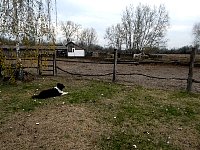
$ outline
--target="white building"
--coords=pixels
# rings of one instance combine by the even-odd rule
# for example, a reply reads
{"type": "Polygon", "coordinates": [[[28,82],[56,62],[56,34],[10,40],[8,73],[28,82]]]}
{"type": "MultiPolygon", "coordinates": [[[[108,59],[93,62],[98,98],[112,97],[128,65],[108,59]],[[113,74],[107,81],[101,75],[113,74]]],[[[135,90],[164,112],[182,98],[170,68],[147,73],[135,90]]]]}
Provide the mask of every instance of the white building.
{"type": "Polygon", "coordinates": [[[85,50],[79,46],[72,42],[70,42],[66,44],[68,55],[68,57],[85,57],[85,50]]]}

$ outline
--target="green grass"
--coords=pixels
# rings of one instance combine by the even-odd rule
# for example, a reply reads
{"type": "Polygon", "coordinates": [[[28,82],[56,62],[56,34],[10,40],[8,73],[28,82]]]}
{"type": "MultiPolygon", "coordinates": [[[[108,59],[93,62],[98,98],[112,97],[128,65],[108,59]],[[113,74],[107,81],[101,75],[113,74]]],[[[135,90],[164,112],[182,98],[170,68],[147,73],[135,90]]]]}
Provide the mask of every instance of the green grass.
{"type": "Polygon", "coordinates": [[[13,113],[20,111],[30,111],[35,110],[36,107],[38,107],[43,104],[42,101],[33,101],[35,100],[31,99],[31,95],[35,92],[33,91],[38,88],[38,85],[36,84],[24,83],[26,84],[18,85],[13,85],[5,84],[0,86],[1,95],[0,96],[0,121],[1,119],[3,120],[8,114],[13,113]]]}
{"type": "MultiPolygon", "coordinates": [[[[110,112],[110,119],[108,116],[105,121],[110,121],[113,125],[115,129],[112,135],[111,134],[108,140],[107,137],[103,137],[101,145],[105,150],[111,150],[109,149],[118,150],[135,149],[133,145],[136,145],[138,149],[172,149],[182,149],[182,146],[174,144],[169,140],[168,142],[168,136],[178,136],[173,134],[173,130],[179,128],[176,126],[182,126],[187,128],[191,128],[192,132],[197,132],[199,133],[200,129],[198,124],[200,117],[199,105],[192,105],[200,102],[200,94],[190,94],[182,92],[183,91],[177,92],[145,89],[140,87],[131,90],[127,90],[127,92],[124,96],[119,102],[116,112],[110,112]],[[162,131],[163,125],[166,127],[165,135],[161,135],[162,131]],[[196,131],[192,129],[195,124],[196,128],[196,131]],[[150,134],[143,134],[148,132],[150,134]]],[[[198,133],[195,138],[200,136],[198,133]]]]}
{"type": "Polygon", "coordinates": [[[110,83],[98,82],[90,82],[85,85],[78,85],[78,87],[72,87],[69,86],[65,88],[70,91],[68,95],[64,97],[59,97],[56,99],[51,98],[46,100],[37,100],[31,99],[31,97],[34,93],[38,93],[40,90],[45,89],[49,87],[53,87],[56,85],[57,81],[53,81],[49,82],[43,81],[41,82],[37,81],[39,82],[29,83],[21,83],[20,85],[16,85],[4,84],[0,85],[1,96],[0,97],[0,120],[4,116],[9,113],[13,113],[19,111],[32,111],[36,108],[40,106],[46,105],[49,103],[55,103],[59,101],[61,102],[74,103],[83,103],[90,102],[94,103],[99,100],[102,99],[107,98],[111,98],[113,94],[119,90],[121,87],[110,83]]]}
{"type": "Polygon", "coordinates": [[[120,87],[114,84],[107,83],[101,82],[93,82],[84,87],[79,89],[79,90],[76,89],[69,93],[67,101],[71,103],[80,103],[93,102],[93,103],[101,99],[110,98],[118,91],[119,91],[120,87]]]}
{"type": "MultiPolygon", "coordinates": [[[[107,150],[124,150],[135,149],[135,145],[139,149],[164,149],[168,150],[183,149],[184,141],[179,143],[173,142],[181,140],[178,138],[185,137],[187,141],[187,137],[188,133],[192,141],[200,137],[200,94],[194,94],[181,91],[166,91],[162,90],[146,89],[142,87],[133,87],[98,81],[77,81],[66,84],[66,90],[69,94],[55,99],[51,98],[47,100],[36,100],[31,99],[32,94],[36,92],[36,89],[40,90],[56,84],[57,80],[44,80],[40,79],[35,81],[32,83],[22,83],[18,85],[0,85],[0,89],[1,93],[0,98],[0,119],[2,123],[7,116],[8,115],[20,111],[36,111],[38,107],[45,107],[46,105],[59,103],[63,102],[67,105],[79,105],[83,104],[95,114],[97,119],[96,122],[107,124],[112,127],[110,132],[107,134],[103,134],[99,142],[100,149],[107,150]],[[168,137],[173,137],[172,139],[168,137]]],[[[66,134],[66,139],[71,137],[66,134]]],[[[193,145],[193,149],[198,148],[193,145]]]]}

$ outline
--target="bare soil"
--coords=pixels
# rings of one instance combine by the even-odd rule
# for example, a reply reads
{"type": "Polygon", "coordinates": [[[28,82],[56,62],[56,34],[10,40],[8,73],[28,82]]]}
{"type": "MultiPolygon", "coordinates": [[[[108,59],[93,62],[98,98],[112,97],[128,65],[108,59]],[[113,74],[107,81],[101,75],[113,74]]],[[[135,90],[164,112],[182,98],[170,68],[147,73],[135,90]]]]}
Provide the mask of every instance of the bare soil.
{"type": "Polygon", "coordinates": [[[108,131],[108,126],[100,122],[96,121],[95,114],[87,109],[83,106],[75,105],[65,105],[59,104],[57,105],[51,106],[43,108],[40,108],[33,112],[27,113],[18,113],[10,117],[6,124],[4,124],[0,129],[1,141],[0,139],[1,150],[10,150],[14,149],[21,150],[25,150],[52,149],[56,150],[60,149],[71,150],[93,150],[98,149],[97,142],[102,134],[105,134],[106,130],[108,131]]]}
{"type": "MultiPolygon", "coordinates": [[[[189,69],[189,67],[187,66],[172,65],[145,64],[141,64],[137,65],[133,64],[117,64],[117,73],[116,82],[131,85],[136,85],[143,86],[149,88],[163,89],[174,90],[185,90],[187,85],[187,81],[189,69]],[[132,74],[134,73],[139,74],[143,74],[155,77],[162,77],[167,79],[161,79],[151,78],[140,75],[117,75],[120,74],[132,74]],[[186,80],[182,80],[170,79],[172,78],[182,78],[186,80]]],[[[57,65],[64,70],[69,71],[67,72],[84,75],[86,76],[78,76],[80,77],[90,79],[99,79],[103,80],[112,81],[112,75],[102,76],[101,75],[105,75],[113,72],[113,64],[84,63],[70,62],[58,62],[57,65]],[[100,76],[96,76],[96,75],[100,75],[100,76]]],[[[200,68],[195,66],[193,75],[193,79],[200,81],[200,68]]],[[[193,92],[200,92],[200,84],[198,83],[193,83],[193,92]]],[[[70,74],[67,73],[62,71],[58,71],[58,75],[65,76],[70,74]]]]}

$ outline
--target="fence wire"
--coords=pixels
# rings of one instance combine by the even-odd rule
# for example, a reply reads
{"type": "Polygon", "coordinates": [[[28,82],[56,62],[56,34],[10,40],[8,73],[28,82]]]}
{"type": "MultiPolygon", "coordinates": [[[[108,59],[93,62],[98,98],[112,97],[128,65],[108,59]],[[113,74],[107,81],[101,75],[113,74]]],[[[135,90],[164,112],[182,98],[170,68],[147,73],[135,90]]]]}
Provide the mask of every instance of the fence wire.
{"type": "Polygon", "coordinates": [[[68,74],[72,75],[85,76],[106,76],[111,75],[114,73],[100,74],[86,74],[74,73],[64,70],[61,68],[57,66],[57,70],[58,69],[68,74]]]}
{"type": "MultiPolygon", "coordinates": [[[[143,76],[149,78],[155,79],[166,80],[183,80],[187,81],[189,79],[185,78],[176,78],[172,77],[168,78],[165,77],[153,76],[141,73],[118,73],[118,71],[116,75],[120,76],[124,76],[129,75],[129,76],[131,75],[135,76],[136,75],[143,76]]],[[[57,66],[57,69],[71,75],[84,76],[106,76],[113,75],[113,73],[99,74],[88,74],[74,73],[67,71],[57,66]]],[[[193,82],[196,83],[200,83],[200,81],[193,79],[193,82]]]]}

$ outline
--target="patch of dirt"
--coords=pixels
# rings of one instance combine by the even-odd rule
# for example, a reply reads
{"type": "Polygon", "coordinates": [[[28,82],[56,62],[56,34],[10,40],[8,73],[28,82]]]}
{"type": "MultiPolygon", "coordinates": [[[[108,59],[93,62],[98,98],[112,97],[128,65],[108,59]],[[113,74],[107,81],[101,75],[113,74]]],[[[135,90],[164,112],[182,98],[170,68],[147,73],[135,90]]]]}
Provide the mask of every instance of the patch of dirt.
{"type": "MultiPolygon", "coordinates": [[[[185,90],[187,85],[187,80],[183,80],[169,79],[170,78],[182,78],[187,79],[189,70],[189,66],[168,65],[146,64],[141,64],[137,65],[133,64],[117,64],[117,74],[122,74],[141,73],[150,76],[168,78],[166,79],[161,79],[151,78],[139,75],[117,75],[116,78],[117,82],[129,85],[140,85],[149,88],[165,89],[174,90],[185,90]]],[[[59,67],[71,73],[75,73],[87,75],[102,75],[106,74],[114,72],[113,71],[113,64],[107,64],[89,63],[67,62],[61,62],[61,61],[57,63],[59,67]]],[[[88,79],[98,79],[106,81],[112,81],[112,75],[107,75],[109,76],[78,76],[80,77],[88,79]]],[[[193,78],[196,80],[200,81],[200,67],[195,67],[197,68],[194,68],[193,78]]],[[[198,83],[193,83],[193,91],[196,92],[200,92],[200,84],[198,83]]],[[[65,76],[70,74],[61,71],[58,71],[58,75],[65,76]]]]}
{"type": "Polygon", "coordinates": [[[43,108],[39,108],[35,111],[30,113],[18,113],[12,116],[7,123],[2,125],[0,129],[0,133],[1,141],[0,139],[1,150],[13,149],[18,149],[22,150],[28,149],[32,150],[45,149],[59,149],[82,150],[93,150],[98,149],[97,141],[98,141],[102,134],[104,134],[109,131],[109,127],[106,125],[98,122],[94,115],[94,112],[90,112],[86,107],[78,105],[64,105],[60,104],[55,106],[51,106],[43,108]]]}

